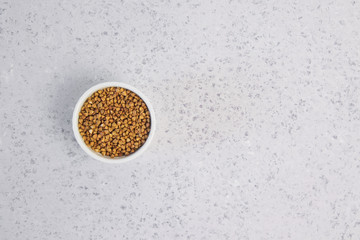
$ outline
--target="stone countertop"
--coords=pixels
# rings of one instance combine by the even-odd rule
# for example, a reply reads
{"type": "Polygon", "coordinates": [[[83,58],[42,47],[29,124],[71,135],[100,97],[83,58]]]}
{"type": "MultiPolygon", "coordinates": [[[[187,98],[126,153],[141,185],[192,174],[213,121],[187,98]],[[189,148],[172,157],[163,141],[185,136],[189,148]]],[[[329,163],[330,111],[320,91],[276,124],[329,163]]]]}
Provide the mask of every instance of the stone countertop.
{"type": "Polygon", "coordinates": [[[242,239],[314,239],[318,240],[359,239],[360,230],[360,3],[356,1],[188,1],[145,1],[95,0],[79,1],[61,0],[39,1],[10,0],[0,2],[0,175],[0,239],[242,239]],[[145,93],[152,102],[157,116],[158,127],[153,143],[145,154],[136,160],[122,165],[108,165],[89,158],[76,143],[71,128],[72,111],[78,98],[91,86],[104,81],[120,81],[133,85],[145,93]]]}

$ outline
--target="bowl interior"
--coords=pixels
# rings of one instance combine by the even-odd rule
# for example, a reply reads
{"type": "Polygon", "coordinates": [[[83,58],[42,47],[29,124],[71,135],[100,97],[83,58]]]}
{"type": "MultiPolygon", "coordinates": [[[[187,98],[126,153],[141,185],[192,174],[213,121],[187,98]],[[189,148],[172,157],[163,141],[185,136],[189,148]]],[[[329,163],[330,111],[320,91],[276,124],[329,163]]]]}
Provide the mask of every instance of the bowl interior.
{"type": "Polygon", "coordinates": [[[81,148],[89,155],[93,158],[103,162],[110,163],[122,163],[134,159],[142,154],[148,147],[153,137],[155,129],[155,116],[154,111],[150,102],[143,93],[142,93],[137,89],[127,84],[118,82],[106,82],[94,86],[89,89],[81,96],[76,105],[74,110],[72,122],[74,135],[81,148]],[[86,100],[94,93],[99,90],[103,89],[109,87],[121,87],[131,91],[138,95],[142,99],[146,105],[150,113],[150,131],[148,137],[143,145],[133,153],[127,156],[116,157],[112,158],[108,156],[104,156],[87,146],[79,132],[78,124],[79,114],[82,107],[86,100]]]}

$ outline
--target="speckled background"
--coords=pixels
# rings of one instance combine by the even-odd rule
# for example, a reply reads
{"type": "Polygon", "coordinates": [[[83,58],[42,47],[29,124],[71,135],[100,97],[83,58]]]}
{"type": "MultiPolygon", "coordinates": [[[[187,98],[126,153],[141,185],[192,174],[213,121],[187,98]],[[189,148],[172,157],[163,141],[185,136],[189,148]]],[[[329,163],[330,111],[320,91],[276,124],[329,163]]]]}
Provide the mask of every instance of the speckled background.
{"type": "Polygon", "coordinates": [[[205,239],[235,239],[360,240],[360,3],[353,0],[335,1],[141,1],[1,0],[0,8],[0,239],[205,239]],[[108,165],[89,158],[76,143],[71,130],[72,110],[77,100],[87,88],[102,81],[121,81],[132,85],[143,91],[153,103],[157,115],[158,127],[152,146],[141,158],[123,165],[108,165]]]}

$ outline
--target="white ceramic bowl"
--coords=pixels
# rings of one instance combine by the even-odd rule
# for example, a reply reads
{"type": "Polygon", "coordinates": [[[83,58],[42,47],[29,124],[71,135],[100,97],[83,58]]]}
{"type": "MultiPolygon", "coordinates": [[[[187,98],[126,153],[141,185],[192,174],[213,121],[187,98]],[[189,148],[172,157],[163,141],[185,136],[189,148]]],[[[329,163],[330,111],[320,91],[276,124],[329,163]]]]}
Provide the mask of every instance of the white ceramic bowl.
{"type": "Polygon", "coordinates": [[[150,102],[146,96],[141,92],[137,89],[127,84],[118,82],[105,82],[94,86],[89,89],[81,96],[76,105],[73,113],[73,117],[72,122],[74,135],[81,148],[90,156],[95,159],[106,163],[110,163],[114,164],[123,163],[134,159],[141,155],[149,146],[154,135],[156,125],[155,114],[152,106],[150,102]],[[150,132],[146,141],[138,150],[131,154],[127,156],[118,157],[112,158],[108,157],[96,152],[86,145],[81,136],[78,127],[78,122],[80,110],[87,99],[89,97],[95,92],[101,89],[107,88],[108,87],[121,87],[129,90],[133,92],[139,96],[145,103],[150,113],[151,125],[150,132]]]}

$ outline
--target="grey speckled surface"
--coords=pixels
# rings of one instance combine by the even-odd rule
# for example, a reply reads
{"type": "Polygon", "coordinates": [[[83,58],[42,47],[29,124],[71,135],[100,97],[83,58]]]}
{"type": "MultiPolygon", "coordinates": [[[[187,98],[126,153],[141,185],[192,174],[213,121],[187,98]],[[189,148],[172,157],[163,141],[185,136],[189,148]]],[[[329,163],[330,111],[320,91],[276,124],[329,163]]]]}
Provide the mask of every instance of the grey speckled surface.
{"type": "Polygon", "coordinates": [[[190,1],[143,1],[75,1],[65,0],[43,1],[9,0],[0,3],[0,205],[0,239],[232,239],[359,240],[360,234],[360,3],[356,1],[190,1]],[[70,122],[75,101],[88,87],[103,81],[122,81],[136,86],[150,98],[157,114],[158,128],[152,147],[140,158],[127,164],[117,166],[107,165],[88,158],[74,140],[70,122]]]}

